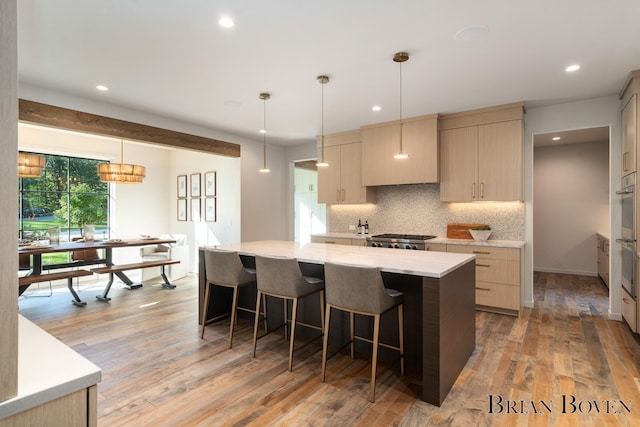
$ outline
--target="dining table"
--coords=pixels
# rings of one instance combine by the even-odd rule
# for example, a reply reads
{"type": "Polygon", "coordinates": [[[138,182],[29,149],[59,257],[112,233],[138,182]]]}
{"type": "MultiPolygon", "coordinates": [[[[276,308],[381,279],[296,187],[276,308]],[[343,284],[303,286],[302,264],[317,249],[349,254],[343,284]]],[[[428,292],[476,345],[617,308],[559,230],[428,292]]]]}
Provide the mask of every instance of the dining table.
{"type": "MultiPolygon", "coordinates": [[[[18,243],[18,255],[28,255],[30,259],[30,268],[26,276],[46,275],[43,271],[66,269],[77,267],[97,265],[115,266],[113,259],[113,249],[136,247],[161,244],[173,244],[177,242],[173,239],[165,239],[151,237],[147,238],[113,239],[89,241],[79,240],[68,242],[53,243],[41,242],[18,243]],[[43,264],[43,255],[47,254],[65,252],[83,251],[84,250],[96,250],[103,255],[94,259],[80,260],[59,263],[43,264]]],[[[125,288],[132,289],[142,287],[142,283],[135,283],[128,277],[124,271],[113,272],[124,284],[125,288]]],[[[97,297],[99,300],[108,301],[108,293],[111,286],[107,286],[103,294],[97,297]]],[[[19,296],[23,293],[30,285],[19,286],[19,296]]],[[[72,288],[73,297],[79,300],[72,288]]]]}

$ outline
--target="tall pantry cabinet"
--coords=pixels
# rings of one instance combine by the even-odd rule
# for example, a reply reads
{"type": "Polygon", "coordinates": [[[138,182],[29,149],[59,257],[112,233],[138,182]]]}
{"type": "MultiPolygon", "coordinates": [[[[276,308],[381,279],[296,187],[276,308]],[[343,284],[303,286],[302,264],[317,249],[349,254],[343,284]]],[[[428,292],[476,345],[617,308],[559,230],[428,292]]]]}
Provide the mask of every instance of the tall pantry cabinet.
{"type": "MultiPolygon", "coordinates": [[[[640,137],[640,132],[638,128],[640,124],[640,109],[638,106],[638,97],[640,93],[640,70],[636,70],[631,72],[620,94],[621,106],[622,110],[621,114],[622,124],[622,159],[621,168],[623,177],[637,171],[637,156],[638,152],[637,148],[640,137]]],[[[639,332],[640,320],[638,313],[638,302],[621,286],[621,310],[623,319],[629,326],[632,331],[639,332]]],[[[638,214],[636,214],[636,242],[640,236],[640,228],[638,220],[638,214]]],[[[636,206],[636,212],[640,214],[640,199],[636,196],[635,200],[636,206]]],[[[640,258],[636,257],[636,272],[640,271],[640,258]]]]}

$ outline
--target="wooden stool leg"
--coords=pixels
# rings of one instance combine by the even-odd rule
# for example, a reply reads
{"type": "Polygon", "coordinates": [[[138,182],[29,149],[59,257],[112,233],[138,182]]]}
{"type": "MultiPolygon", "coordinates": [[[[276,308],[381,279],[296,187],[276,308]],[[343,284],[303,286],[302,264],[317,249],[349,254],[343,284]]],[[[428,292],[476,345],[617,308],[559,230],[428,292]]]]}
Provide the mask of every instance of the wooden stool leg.
{"type": "Polygon", "coordinates": [[[292,366],[294,349],[295,333],[297,317],[298,305],[298,298],[294,298],[292,305],[292,315],[291,326],[290,337],[289,360],[289,371],[292,371],[292,366]]]}
{"type": "Polygon", "coordinates": [[[331,306],[327,303],[326,310],[325,321],[323,343],[322,363],[321,374],[321,382],[325,382],[326,367],[327,357],[328,343],[331,306]]]}
{"type": "Polygon", "coordinates": [[[205,285],[205,292],[204,303],[202,319],[201,335],[201,339],[203,339],[208,313],[209,302],[210,296],[211,284],[207,281],[205,285]]]}
{"type": "Polygon", "coordinates": [[[400,358],[401,375],[404,376],[404,339],[403,316],[403,303],[398,306],[398,314],[399,336],[399,344],[401,359],[400,358]]]}
{"type": "Polygon", "coordinates": [[[229,349],[233,348],[232,347],[232,343],[235,326],[237,322],[237,306],[239,289],[238,286],[234,286],[233,289],[232,306],[230,326],[229,337],[229,349]]]}
{"type": "Polygon", "coordinates": [[[379,337],[380,317],[380,314],[374,314],[374,330],[372,356],[372,363],[371,386],[371,395],[370,400],[372,403],[375,402],[376,373],[377,367],[379,337]]]}
{"type": "Polygon", "coordinates": [[[320,307],[321,325],[321,330],[324,334],[325,321],[324,312],[324,307],[325,303],[324,298],[324,290],[319,291],[320,307]]]}
{"type": "MultiPolygon", "coordinates": [[[[258,289],[257,295],[256,308],[254,324],[253,345],[253,356],[251,357],[255,358],[256,354],[257,334],[258,330],[259,318],[260,306],[262,291],[261,293],[258,289]]],[[[266,311],[266,307],[265,305],[265,309],[266,311]]]]}
{"type": "Polygon", "coordinates": [[[288,317],[288,308],[287,299],[283,297],[283,302],[284,322],[284,337],[286,341],[288,338],[288,325],[287,321],[288,317]]]}

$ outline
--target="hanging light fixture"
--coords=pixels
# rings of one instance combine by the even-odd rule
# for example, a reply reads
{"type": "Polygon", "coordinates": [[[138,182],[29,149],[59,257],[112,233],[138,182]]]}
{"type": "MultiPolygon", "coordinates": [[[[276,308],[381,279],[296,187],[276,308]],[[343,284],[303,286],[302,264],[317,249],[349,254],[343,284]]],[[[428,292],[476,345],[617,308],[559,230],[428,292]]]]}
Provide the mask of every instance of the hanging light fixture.
{"type": "Polygon", "coordinates": [[[123,140],[121,140],[121,158],[120,156],[121,163],[105,163],[99,164],[97,170],[101,181],[109,183],[134,184],[142,183],[142,180],[145,176],[146,168],[143,166],[122,163],[124,159],[123,152],[123,140]]]}
{"type": "Polygon", "coordinates": [[[396,159],[404,159],[409,158],[407,154],[403,152],[403,132],[402,109],[402,63],[408,61],[409,57],[408,53],[404,52],[398,52],[393,56],[393,61],[399,63],[399,98],[400,102],[399,111],[400,135],[399,152],[393,156],[396,159]]]}
{"type": "Polygon", "coordinates": [[[325,75],[321,75],[317,77],[317,81],[321,84],[322,91],[321,89],[321,157],[320,161],[316,163],[316,167],[326,167],[330,165],[325,161],[325,154],[324,131],[324,84],[329,83],[329,77],[325,75]]]}
{"type": "Polygon", "coordinates": [[[18,173],[19,177],[26,178],[39,178],[46,164],[46,160],[44,156],[29,153],[19,152],[18,155],[18,173]]]}
{"type": "Polygon", "coordinates": [[[259,171],[262,173],[269,173],[270,169],[267,168],[266,157],[266,100],[270,99],[270,93],[260,93],[259,98],[263,100],[263,129],[260,131],[263,135],[263,167],[259,171]]]}

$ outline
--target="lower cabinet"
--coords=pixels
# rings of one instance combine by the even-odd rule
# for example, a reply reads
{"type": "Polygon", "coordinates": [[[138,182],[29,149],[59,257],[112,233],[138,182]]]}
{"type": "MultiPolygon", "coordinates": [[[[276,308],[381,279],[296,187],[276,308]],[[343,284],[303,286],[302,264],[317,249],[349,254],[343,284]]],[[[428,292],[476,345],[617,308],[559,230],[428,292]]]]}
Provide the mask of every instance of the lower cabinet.
{"type": "Polygon", "coordinates": [[[339,244],[343,245],[362,246],[366,246],[366,240],[361,238],[332,237],[327,237],[311,236],[311,242],[314,243],[339,244]]]}
{"type": "Polygon", "coordinates": [[[603,281],[608,288],[609,286],[609,239],[599,235],[597,235],[597,260],[598,274],[603,281]]]}
{"type": "Polygon", "coordinates": [[[476,308],[482,310],[493,311],[508,314],[518,315],[521,307],[521,250],[517,248],[505,248],[470,245],[452,245],[447,246],[447,252],[467,253],[476,255],[476,308]]]}
{"type": "Polygon", "coordinates": [[[637,302],[634,298],[630,296],[624,288],[622,288],[622,316],[624,320],[629,326],[634,333],[638,333],[637,326],[637,302]]]}

